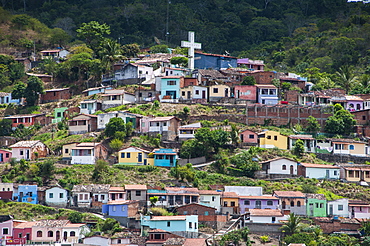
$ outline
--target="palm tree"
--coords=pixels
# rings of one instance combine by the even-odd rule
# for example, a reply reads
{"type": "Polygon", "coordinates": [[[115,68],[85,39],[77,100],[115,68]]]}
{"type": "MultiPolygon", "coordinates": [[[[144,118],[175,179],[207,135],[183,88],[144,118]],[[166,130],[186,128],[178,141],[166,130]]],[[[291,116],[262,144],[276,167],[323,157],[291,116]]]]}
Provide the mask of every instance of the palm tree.
{"type": "Polygon", "coordinates": [[[102,48],[100,52],[100,56],[103,63],[108,71],[110,70],[113,71],[113,67],[114,63],[121,60],[125,58],[122,54],[122,51],[120,46],[116,41],[109,39],[107,39],[102,42],[102,48]]]}
{"type": "Polygon", "coordinates": [[[339,85],[341,85],[346,92],[346,95],[358,82],[358,77],[356,76],[355,75],[352,70],[349,66],[344,66],[338,69],[340,71],[335,73],[338,75],[338,81],[339,85]]]}
{"type": "Polygon", "coordinates": [[[293,213],[292,212],[289,216],[287,221],[285,222],[283,222],[283,226],[281,228],[282,231],[289,235],[295,234],[295,233],[299,232],[301,227],[302,227],[301,220],[302,222],[302,218],[293,213]]]}

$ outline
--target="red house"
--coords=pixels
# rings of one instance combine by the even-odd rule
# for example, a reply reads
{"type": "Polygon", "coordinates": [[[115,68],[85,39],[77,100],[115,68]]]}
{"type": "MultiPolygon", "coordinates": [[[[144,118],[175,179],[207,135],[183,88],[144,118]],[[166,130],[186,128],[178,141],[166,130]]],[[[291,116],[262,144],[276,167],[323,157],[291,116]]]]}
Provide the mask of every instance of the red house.
{"type": "Polygon", "coordinates": [[[22,124],[26,127],[29,127],[36,124],[40,124],[42,126],[46,125],[51,123],[51,118],[46,116],[45,114],[28,114],[24,115],[16,115],[5,117],[3,118],[6,119],[11,119],[12,121],[12,128],[15,128],[22,124]]]}
{"type": "Polygon", "coordinates": [[[32,226],[37,223],[36,221],[34,222],[27,222],[21,223],[15,226],[13,230],[13,239],[9,240],[7,240],[6,244],[12,245],[16,244],[20,245],[21,244],[26,244],[27,241],[32,240],[32,226]]]}
{"type": "Polygon", "coordinates": [[[0,149],[0,163],[7,163],[12,156],[12,152],[10,150],[6,150],[0,149]]]}
{"type": "Polygon", "coordinates": [[[40,102],[41,104],[51,102],[56,102],[68,99],[72,98],[71,97],[70,89],[68,88],[57,88],[59,89],[55,89],[45,90],[45,94],[42,94],[40,97],[40,102]]]}
{"type": "Polygon", "coordinates": [[[249,143],[251,145],[257,145],[258,143],[258,137],[257,133],[254,132],[250,130],[243,130],[239,135],[242,144],[243,143],[249,143]]]}
{"type": "Polygon", "coordinates": [[[234,90],[235,98],[238,98],[251,101],[256,102],[257,98],[257,87],[253,85],[235,85],[234,90]]]}

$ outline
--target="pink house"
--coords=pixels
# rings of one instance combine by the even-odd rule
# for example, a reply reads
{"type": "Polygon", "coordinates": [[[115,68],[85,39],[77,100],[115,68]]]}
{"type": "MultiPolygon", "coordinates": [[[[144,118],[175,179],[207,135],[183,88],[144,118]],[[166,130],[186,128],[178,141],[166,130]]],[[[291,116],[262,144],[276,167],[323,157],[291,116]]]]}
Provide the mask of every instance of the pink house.
{"type": "Polygon", "coordinates": [[[29,241],[32,240],[32,226],[38,222],[24,222],[14,226],[13,235],[13,239],[9,240],[7,240],[6,244],[18,244],[16,245],[22,244],[26,244],[28,240],[29,241]]]}
{"type": "Polygon", "coordinates": [[[7,163],[12,156],[12,152],[8,150],[4,150],[0,149],[0,163],[7,163]]]}
{"type": "Polygon", "coordinates": [[[13,219],[11,216],[7,215],[0,215],[0,238],[8,238],[12,237],[13,233],[13,219]]]}
{"type": "Polygon", "coordinates": [[[370,219],[370,204],[366,202],[359,200],[349,200],[348,204],[349,210],[350,218],[363,219],[370,219]]]}
{"type": "Polygon", "coordinates": [[[253,144],[257,145],[258,143],[258,137],[257,133],[254,132],[250,130],[245,130],[241,132],[240,132],[239,136],[241,141],[241,143],[248,143],[252,145],[253,144]]]}
{"type": "Polygon", "coordinates": [[[253,85],[235,85],[234,90],[235,98],[237,98],[251,101],[256,102],[257,98],[257,87],[253,85]]]}

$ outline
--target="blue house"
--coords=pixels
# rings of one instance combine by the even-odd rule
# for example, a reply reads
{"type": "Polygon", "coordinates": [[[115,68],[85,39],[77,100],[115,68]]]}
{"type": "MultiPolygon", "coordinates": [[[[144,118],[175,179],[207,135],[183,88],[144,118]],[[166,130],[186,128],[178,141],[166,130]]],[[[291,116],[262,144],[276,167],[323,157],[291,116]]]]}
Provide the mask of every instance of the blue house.
{"type": "Polygon", "coordinates": [[[278,89],[273,85],[262,84],[259,84],[255,85],[257,88],[257,102],[261,104],[272,105],[278,104],[279,100],[278,95],[278,89]]]}
{"type": "Polygon", "coordinates": [[[185,234],[198,233],[198,215],[182,215],[180,216],[142,216],[141,219],[141,223],[142,231],[145,231],[143,230],[146,226],[147,227],[151,229],[161,229],[170,232],[182,232],[185,234]]]}
{"type": "Polygon", "coordinates": [[[154,166],[165,167],[173,167],[176,165],[176,161],[178,158],[177,152],[172,149],[155,149],[153,153],[154,155],[154,166]]]}
{"type": "Polygon", "coordinates": [[[167,101],[172,101],[179,98],[180,96],[180,90],[184,85],[184,77],[182,76],[167,76],[161,78],[160,89],[160,100],[162,101],[169,100],[167,101]]]}
{"type": "Polygon", "coordinates": [[[17,189],[15,186],[13,193],[13,200],[19,202],[23,202],[27,203],[36,204],[38,203],[37,194],[37,185],[19,185],[17,189]]]}
{"type": "Polygon", "coordinates": [[[136,222],[136,216],[138,213],[139,205],[139,201],[135,200],[114,200],[102,205],[102,212],[106,217],[113,218],[120,222],[123,225],[127,227],[135,227],[136,222]]]}
{"type": "Polygon", "coordinates": [[[210,68],[217,70],[229,68],[233,67],[233,68],[237,67],[237,58],[235,57],[224,55],[215,54],[201,53],[196,52],[195,54],[195,58],[194,67],[197,69],[212,69],[210,68]]]}

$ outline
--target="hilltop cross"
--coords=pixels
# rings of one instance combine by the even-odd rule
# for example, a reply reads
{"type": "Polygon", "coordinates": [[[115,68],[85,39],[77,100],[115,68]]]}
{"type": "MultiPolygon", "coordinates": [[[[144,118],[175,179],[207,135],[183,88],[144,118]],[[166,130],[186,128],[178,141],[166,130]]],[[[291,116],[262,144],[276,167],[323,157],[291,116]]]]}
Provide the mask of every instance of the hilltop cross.
{"type": "Polygon", "coordinates": [[[201,43],[197,43],[193,41],[195,41],[195,36],[194,32],[190,31],[188,33],[188,40],[190,41],[181,41],[181,47],[184,47],[189,48],[188,51],[188,68],[193,69],[194,69],[194,49],[201,49],[201,43]]]}

